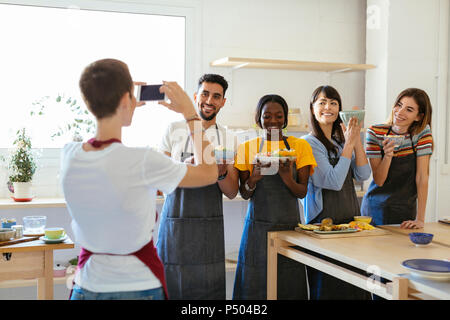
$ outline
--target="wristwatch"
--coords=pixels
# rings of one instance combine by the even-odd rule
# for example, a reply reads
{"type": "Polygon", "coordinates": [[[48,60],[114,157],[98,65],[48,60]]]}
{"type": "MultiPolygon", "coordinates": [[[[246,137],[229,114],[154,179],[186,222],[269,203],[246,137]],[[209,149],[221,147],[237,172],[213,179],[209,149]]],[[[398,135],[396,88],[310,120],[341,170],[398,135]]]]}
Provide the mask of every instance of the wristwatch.
{"type": "Polygon", "coordinates": [[[248,180],[247,180],[244,185],[245,189],[250,192],[254,191],[256,188],[256,184],[253,188],[249,188],[251,187],[248,185],[248,180]]]}
{"type": "Polygon", "coordinates": [[[228,173],[228,171],[227,171],[222,175],[218,176],[218,179],[219,181],[225,179],[228,173]]]}

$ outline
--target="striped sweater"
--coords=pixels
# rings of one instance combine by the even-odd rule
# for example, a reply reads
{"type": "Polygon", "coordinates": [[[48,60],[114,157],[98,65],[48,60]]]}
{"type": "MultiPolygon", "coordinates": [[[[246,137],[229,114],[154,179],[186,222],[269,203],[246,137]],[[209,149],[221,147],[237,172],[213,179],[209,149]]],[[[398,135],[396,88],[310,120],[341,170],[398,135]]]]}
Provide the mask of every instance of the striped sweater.
{"type": "MultiPolygon", "coordinates": [[[[382,156],[381,151],[383,147],[382,143],[389,130],[390,125],[384,124],[374,125],[367,129],[366,138],[366,152],[367,158],[381,158],[382,156]]],[[[421,132],[419,134],[413,135],[412,140],[414,147],[416,150],[417,156],[431,155],[433,142],[431,130],[428,124],[425,129],[421,132]]],[[[406,134],[400,146],[394,150],[394,157],[401,157],[409,155],[414,152],[411,143],[410,135],[406,134]]],[[[390,134],[396,134],[392,129],[390,134]]]]}

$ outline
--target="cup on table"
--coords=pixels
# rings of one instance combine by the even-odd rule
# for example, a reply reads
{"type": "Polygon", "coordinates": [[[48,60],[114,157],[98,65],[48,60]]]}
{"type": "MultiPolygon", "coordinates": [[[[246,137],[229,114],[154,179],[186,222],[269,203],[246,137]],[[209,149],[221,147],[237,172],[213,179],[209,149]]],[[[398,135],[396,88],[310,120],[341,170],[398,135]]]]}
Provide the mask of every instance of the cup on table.
{"type": "Polygon", "coordinates": [[[65,236],[66,233],[65,232],[64,228],[60,228],[58,227],[56,228],[46,228],[44,232],[46,238],[49,239],[59,239],[65,236]]]}
{"type": "Polygon", "coordinates": [[[22,238],[23,236],[23,226],[21,225],[14,225],[10,228],[14,230],[15,230],[16,234],[15,233],[15,238],[22,238]]]}

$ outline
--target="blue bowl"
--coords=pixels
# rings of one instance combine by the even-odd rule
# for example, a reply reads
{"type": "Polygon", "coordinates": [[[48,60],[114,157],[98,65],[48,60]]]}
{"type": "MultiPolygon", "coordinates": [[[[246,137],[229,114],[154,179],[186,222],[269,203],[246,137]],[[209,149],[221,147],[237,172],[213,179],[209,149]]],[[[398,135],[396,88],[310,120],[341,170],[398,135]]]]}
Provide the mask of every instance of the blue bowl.
{"type": "Polygon", "coordinates": [[[415,244],[418,245],[425,245],[429,244],[432,240],[433,238],[433,234],[428,233],[424,233],[412,232],[413,233],[409,233],[410,240],[415,244]]]}

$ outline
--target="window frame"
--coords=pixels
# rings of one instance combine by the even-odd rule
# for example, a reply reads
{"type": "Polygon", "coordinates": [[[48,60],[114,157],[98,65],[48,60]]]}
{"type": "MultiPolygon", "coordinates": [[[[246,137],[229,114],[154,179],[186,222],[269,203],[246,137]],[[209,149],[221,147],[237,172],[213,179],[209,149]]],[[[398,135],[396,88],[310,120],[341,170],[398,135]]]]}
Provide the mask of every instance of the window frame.
{"type": "Polygon", "coordinates": [[[111,0],[107,1],[101,0],[58,0],[58,2],[50,0],[22,0],[20,1],[0,1],[0,4],[22,5],[31,6],[57,8],[74,8],[82,10],[94,10],[98,11],[149,14],[155,15],[176,16],[185,17],[185,72],[185,90],[192,95],[196,90],[197,75],[199,76],[201,72],[200,35],[201,37],[201,2],[198,0],[180,0],[176,1],[172,0],[161,1],[155,0],[148,0],[139,2],[144,0],[138,0],[131,2],[122,0],[120,1],[111,0]]]}
{"type": "MultiPolygon", "coordinates": [[[[143,14],[185,17],[185,90],[191,98],[197,89],[197,78],[200,76],[202,68],[201,41],[201,22],[202,6],[200,0],[147,0],[121,1],[111,0],[107,1],[101,0],[60,0],[57,2],[49,0],[24,0],[20,1],[0,1],[0,4],[32,6],[40,7],[61,8],[70,8],[84,10],[92,10],[108,12],[138,13],[143,14]]],[[[53,173],[58,174],[59,170],[59,163],[58,159],[61,148],[40,148],[42,151],[40,160],[41,164],[40,167],[45,168],[43,175],[52,179],[53,173]]],[[[55,176],[55,182],[44,186],[37,185],[36,196],[40,196],[39,189],[52,189],[41,196],[47,197],[52,194],[57,197],[62,197],[60,188],[57,184],[55,176]]],[[[7,180],[7,176],[6,172],[0,172],[0,198],[8,197],[8,192],[4,186],[7,180]]],[[[0,155],[7,156],[9,148],[0,148],[0,155]]],[[[0,161],[0,171],[5,171],[5,164],[0,161]]]]}

